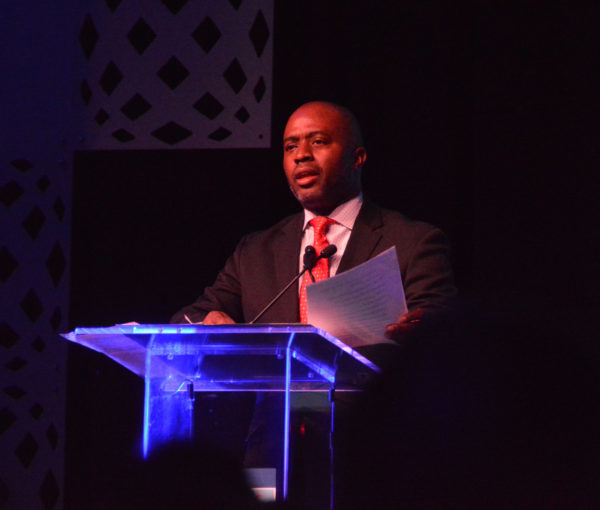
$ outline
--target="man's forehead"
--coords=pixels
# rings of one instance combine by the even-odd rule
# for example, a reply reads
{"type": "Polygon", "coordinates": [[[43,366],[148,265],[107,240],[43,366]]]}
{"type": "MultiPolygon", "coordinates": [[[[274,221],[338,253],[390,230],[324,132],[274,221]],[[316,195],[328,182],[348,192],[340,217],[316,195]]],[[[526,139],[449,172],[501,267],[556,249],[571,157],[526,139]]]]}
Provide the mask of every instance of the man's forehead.
{"type": "Polygon", "coordinates": [[[338,110],[329,107],[311,104],[300,108],[291,115],[286,125],[284,133],[284,137],[305,135],[309,133],[321,132],[324,133],[332,133],[341,129],[346,129],[348,124],[345,118],[338,110]]]}
{"type": "Polygon", "coordinates": [[[329,120],[342,122],[345,120],[342,112],[340,108],[332,104],[327,103],[313,102],[301,106],[291,114],[288,122],[300,118],[307,118],[324,121],[329,121],[329,120]]]}

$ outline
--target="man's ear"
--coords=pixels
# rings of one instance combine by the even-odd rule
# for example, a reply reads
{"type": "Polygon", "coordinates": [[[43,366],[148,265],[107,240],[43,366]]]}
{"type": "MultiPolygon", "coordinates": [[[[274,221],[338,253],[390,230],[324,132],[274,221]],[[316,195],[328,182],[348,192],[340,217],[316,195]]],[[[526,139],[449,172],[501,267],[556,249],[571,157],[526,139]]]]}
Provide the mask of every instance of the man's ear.
{"type": "Polygon", "coordinates": [[[358,170],[360,170],[364,165],[366,161],[367,157],[367,152],[365,148],[361,146],[362,147],[357,147],[354,151],[354,168],[358,170]]]}

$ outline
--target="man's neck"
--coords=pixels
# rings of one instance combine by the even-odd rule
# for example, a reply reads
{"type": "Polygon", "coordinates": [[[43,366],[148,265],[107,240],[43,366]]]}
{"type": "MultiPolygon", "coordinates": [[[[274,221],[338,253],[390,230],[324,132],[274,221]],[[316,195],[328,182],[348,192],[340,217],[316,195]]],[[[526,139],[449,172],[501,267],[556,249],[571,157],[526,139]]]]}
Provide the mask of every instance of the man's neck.
{"type": "Polygon", "coordinates": [[[360,190],[343,200],[337,202],[336,204],[325,209],[314,209],[304,208],[304,210],[308,212],[313,216],[324,216],[328,217],[332,214],[338,209],[342,207],[349,202],[354,199],[358,197],[362,198],[362,191],[360,190]]]}
{"type": "Polygon", "coordinates": [[[310,220],[316,216],[327,216],[351,228],[358,213],[362,205],[363,200],[363,196],[361,192],[336,207],[327,214],[318,214],[307,209],[304,210],[304,228],[310,220]]]}

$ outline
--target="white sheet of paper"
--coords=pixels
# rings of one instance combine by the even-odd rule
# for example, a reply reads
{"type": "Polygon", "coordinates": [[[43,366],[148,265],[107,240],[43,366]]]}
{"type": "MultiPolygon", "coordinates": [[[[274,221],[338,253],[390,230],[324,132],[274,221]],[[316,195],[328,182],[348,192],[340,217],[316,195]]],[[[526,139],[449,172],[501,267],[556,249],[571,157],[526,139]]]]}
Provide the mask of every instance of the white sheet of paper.
{"type": "Polygon", "coordinates": [[[407,311],[400,270],[398,265],[396,249],[392,247],[370,260],[336,276],[307,286],[307,301],[308,323],[325,330],[351,347],[386,342],[392,342],[384,337],[385,328],[388,324],[396,322],[399,316],[407,311]]]}

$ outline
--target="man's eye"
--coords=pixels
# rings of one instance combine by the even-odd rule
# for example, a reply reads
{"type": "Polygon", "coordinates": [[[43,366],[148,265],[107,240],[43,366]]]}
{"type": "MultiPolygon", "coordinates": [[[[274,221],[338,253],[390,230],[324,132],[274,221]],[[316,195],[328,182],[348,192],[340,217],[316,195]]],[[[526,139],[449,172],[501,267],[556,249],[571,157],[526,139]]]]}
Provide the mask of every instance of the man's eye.
{"type": "Polygon", "coordinates": [[[292,144],[288,145],[287,144],[284,148],[285,151],[287,152],[294,149],[296,146],[292,144]]]}
{"type": "Polygon", "coordinates": [[[324,140],[320,139],[316,139],[312,142],[315,144],[324,144],[327,142],[324,140]]]}

